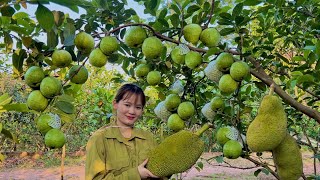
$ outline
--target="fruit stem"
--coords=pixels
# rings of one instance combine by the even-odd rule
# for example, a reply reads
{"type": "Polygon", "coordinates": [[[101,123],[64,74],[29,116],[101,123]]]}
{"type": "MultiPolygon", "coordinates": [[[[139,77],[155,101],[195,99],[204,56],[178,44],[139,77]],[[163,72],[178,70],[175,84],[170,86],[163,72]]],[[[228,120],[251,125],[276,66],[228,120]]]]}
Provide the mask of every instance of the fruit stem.
{"type": "Polygon", "coordinates": [[[271,96],[274,92],[275,84],[273,82],[270,86],[269,96],[270,94],[271,96]]]}
{"type": "Polygon", "coordinates": [[[197,134],[195,135],[200,136],[207,130],[212,126],[208,123],[207,123],[205,124],[198,130],[193,134],[197,134]]]}

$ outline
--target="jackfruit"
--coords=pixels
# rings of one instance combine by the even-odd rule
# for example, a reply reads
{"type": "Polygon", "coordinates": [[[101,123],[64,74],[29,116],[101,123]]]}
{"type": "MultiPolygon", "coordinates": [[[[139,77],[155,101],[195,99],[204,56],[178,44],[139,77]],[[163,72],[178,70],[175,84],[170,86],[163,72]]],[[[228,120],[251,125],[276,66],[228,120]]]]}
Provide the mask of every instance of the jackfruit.
{"type": "Polygon", "coordinates": [[[157,117],[161,119],[162,121],[166,122],[171,114],[173,114],[168,110],[166,109],[165,105],[165,101],[160,101],[162,102],[158,103],[154,110],[155,113],[157,117]]]}
{"type": "Polygon", "coordinates": [[[182,130],[178,132],[173,134],[168,137],[156,147],[148,153],[148,162],[146,168],[156,176],[163,177],[182,172],[186,171],[194,165],[201,155],[204,149],[204,142],[198,137],[205,131],[209,128],[209,124],[205,124],[204,126],[195,133],[186,130],[182,130]]]}
{"type": "Polygon", "coordinates": [[[247,143],[249,148],[254,152],[258,152],[269,151],[275,148],[282,142],[286,135],[287,119],[286,112],[285,114],[284,108],[281,101],[277,96],[273,95],[266,95],[263,99],[259,108],[258,113],[256,117],[250,124],[247,131],[247,143]]]}
{"type": "Polygon", "coordinates": [[[218,83],[220,79],[223,75],[223,72],[219,71],[216,65],[216,62],[218,61],[211,61],[206,67],[204,70],[204,72],[207,78],[216,83],[218,83]]]}
{"type": "Polygon", "coordinates": [[[272,150],[273,154],[273,159],[277,169],[277,172],[280,178],[280,180],[298,180],[301,176],[303,171],[303,167],[302,156],[298,145],[297,144],[295,139],[289,134],[287,134],[283,141],[276,148],[272,150]]]}

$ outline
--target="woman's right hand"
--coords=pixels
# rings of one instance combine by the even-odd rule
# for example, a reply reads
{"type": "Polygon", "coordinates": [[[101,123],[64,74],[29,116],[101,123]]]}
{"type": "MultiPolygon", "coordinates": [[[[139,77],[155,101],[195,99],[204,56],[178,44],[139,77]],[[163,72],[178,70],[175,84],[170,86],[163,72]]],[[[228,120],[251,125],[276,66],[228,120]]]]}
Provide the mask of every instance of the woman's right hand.
{"type": "Polygon", "coordinates": [[[154,175],[145,167],[148,161],[148,159],[145,160],[145,161],[138,166],[138,169],[141,179],[145,179],[150,177],[153,178],[160,178],[154,175]]]}

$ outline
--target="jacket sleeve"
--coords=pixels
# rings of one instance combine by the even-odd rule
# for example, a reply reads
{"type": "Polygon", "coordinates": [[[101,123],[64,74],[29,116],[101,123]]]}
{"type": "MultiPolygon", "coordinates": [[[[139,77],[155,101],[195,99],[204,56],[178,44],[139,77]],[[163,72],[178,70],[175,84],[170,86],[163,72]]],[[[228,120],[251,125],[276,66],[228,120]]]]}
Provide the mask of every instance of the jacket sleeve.
{"type": "Polygon", "coordinates": [[[90,137],[90,138],[87,144],[86,151],[86,158],[85,175],[85,179],[88,180],[126,180],[130,179],[135,180],[139,180],[141,179],[137,167],[131,168],[125,171],[118,175],[114,175],[111,170],[106,167],[111,167],[105,162],[106,156],[104,146],[105,142],[103,137],[94,135],[94,136],[90,137]]]}

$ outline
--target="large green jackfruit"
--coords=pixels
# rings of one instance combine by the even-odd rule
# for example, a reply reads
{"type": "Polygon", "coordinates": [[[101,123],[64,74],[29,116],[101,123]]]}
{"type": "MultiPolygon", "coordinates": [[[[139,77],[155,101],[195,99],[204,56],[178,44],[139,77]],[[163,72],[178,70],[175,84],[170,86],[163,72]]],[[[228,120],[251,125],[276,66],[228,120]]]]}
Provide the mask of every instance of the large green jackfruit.
{"type": "Polygon", "coordinates": [[[258,113],[256,117],[249,126],[247,132],[247,143],[249,147],[253,152],[257,152],[270,151],[278,146],[286,136],[287,117],[283,107],[282,102],[277,96],[271,95],[266,95],[263,99],[259,108],[258,113]]]}
{"type": "Polygon", "coordinates": [[[288,134],[287,134],[285,138],[273,151],[273,159],[275,164],[277,168],[277,172],[280,178],[280,180],[298,180],[301,176],[303,171],[303,167],[302,156],[299,147],[296,142],[296,141],[293,137],[288,134]]]}
{"type": "Polygon", "coordinates": [[[184,172],[190,168],[194,165],[201,155],[204,149],[204,142],[198,137],[209,128],[209,124],[205,124],[204,126],[195,133],[186,130],[182,130],[168,137],[162,142],[154,149],[149,152],[148,157],[147,169],[151,171],[155,176],[163,177],[178,173],[184,172]]]}

